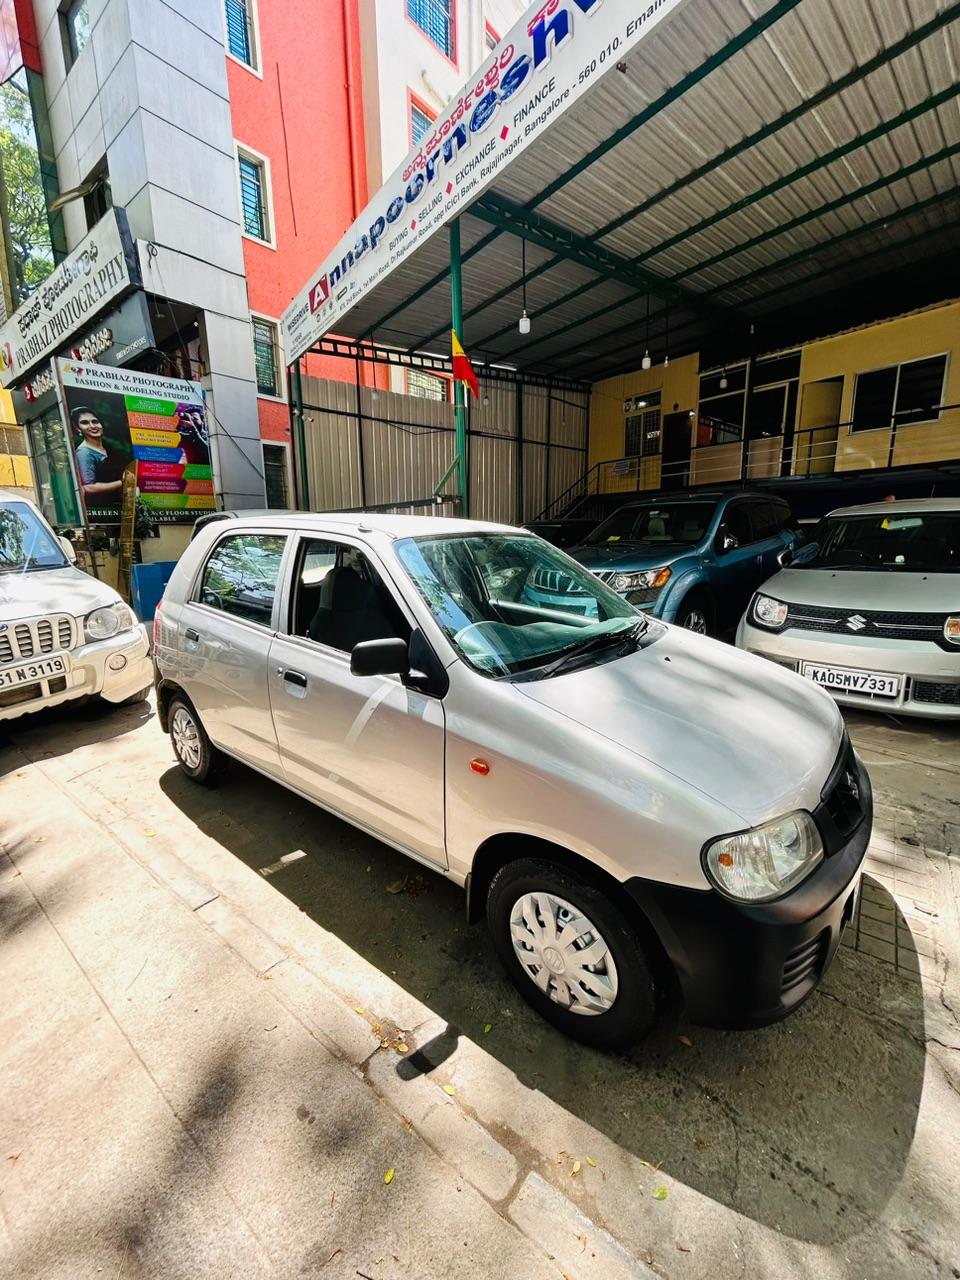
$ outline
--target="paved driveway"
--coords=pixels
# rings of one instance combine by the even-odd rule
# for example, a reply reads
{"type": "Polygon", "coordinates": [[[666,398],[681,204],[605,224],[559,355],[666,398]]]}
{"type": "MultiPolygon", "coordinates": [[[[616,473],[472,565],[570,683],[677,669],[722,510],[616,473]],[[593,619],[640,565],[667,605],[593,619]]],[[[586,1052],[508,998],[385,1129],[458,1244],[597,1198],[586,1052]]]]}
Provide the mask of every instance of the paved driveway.
{"type": "MultiPolygon", "coordinates": [[[[566,1040],[535,1018],[501,976],[485,930],[464,925],[461,891],[248,770],[237,767],[217,792],[198,790],[181,777],[148,706],[107,715],[77,711],[11,727],[11,745],[2,755],[4,816],[36,792],[38,770],[52,797],[76,805],[249,964],[302,1006],[301,981],[318,982],[340,1010],[324,1023],[333,1041],[351,1043],[358,1023],[375,1044],[354,1062],[373,1098],[383,1102],[495,1213],[537,1246],[558,1275],[768,1276],[960,1276],[960,1169],[955,1156],[960,1120],[960,929],[960,731],[851,715],[850,730],[875,782],[877,822],[859,914],[821,990],[798,1014],[772,1029],[744,1034],[701,1030],[673,1018],[630,1055],[601,1055],[566,1040]],[[464,1128],[450,1132],[440,1105],[453,1106],[464,1128]]],[[[18,850],[43,826],[43,813],[19,814],[18,850]]],[[[369,1276],[430,1275],[397,1267],[387,1256],[369,1276]]],[[[350,1275],[335,1258],[322,1275],[350,1275]]]]}

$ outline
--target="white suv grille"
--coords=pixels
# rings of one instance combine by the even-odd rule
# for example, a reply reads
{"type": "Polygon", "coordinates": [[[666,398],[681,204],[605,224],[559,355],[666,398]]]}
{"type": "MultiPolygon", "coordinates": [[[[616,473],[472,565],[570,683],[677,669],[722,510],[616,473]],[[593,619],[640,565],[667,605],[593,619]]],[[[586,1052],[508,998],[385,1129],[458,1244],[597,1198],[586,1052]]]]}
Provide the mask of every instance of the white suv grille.
{"type": "Polygon", "coordinates": [[[75,621],[68,615],[53,615],[9,624],[0,633],[0,665],[26,660],[39,656],[71,649],[75,643],[75,621]]]}

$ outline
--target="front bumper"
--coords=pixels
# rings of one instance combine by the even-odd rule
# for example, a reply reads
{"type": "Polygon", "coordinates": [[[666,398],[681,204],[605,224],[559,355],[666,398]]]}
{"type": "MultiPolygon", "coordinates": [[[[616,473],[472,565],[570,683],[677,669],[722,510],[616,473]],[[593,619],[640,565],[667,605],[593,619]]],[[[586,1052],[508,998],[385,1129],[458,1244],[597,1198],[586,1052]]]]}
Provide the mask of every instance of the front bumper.
{"type": "Polygon", "coordinates": [[[869,638],[812,632],[790,627],[782,632],[770,632],[753,626],[744,617],[739,626],[736,642],[738,647],[799,672],[802,661],[834,667],[873,671],[903,676],[900,694],[894,698],[827,689],[837,702],[846,706],[895,714],[942,719],[960,719],[960,649],[954,654],[930,642],[869,638]]]}
{"type": "Polygon", "coordinates": [[[852,921],[862,868],[872,828],[872,793],[867,773],[857,764],[864,817],[842,846],[828,856],[806,880],[779,901],[755,905],[735,903],[712,890],[692,890],[634,878],[624,886],[647,916],[677,974],[691,1020],[701,1025],[733,1029],[762,1027],[787,1016],[810,996],[833,959],[845,926],[852,921]]]}
{"type": "Polygon", "coordinates": [[[43,658],[63,656],[70,666],[65,675],[36,682],[28,688],[36,691],[35,696],[4,705],[3,693],[0,689],[0,722],[66,703],[80,698],[99,695],[109,702],[118,703],[150,686],[153,675],[147,633],[141,624],[106,640],[88,643],[65,653],[43,654],[43,658]],[[124,658],[123,668],[118,671],[110,668],[109,660],[124,658]]]}

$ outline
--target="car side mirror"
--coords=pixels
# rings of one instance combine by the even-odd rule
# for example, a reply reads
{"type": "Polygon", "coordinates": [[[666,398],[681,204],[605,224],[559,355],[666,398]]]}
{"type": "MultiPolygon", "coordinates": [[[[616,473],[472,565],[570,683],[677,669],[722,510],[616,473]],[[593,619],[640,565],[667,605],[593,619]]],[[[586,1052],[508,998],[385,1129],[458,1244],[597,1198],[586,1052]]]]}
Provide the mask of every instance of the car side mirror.
{"type": "Polygon", "coordinates": [[[721,552],[727,552],[739,548],[739,542],[736,536],[730,533],[723,533],[721,537],[721,552]]]}
{"type": "Polygon", "coordinates": [[[382,675],[397,675],[405,677],[410,673],[410,664],[408,643],[400,638],[387,638],[360,642],[351,650],[351,674],[363,677],[382,675]]]}
{"type": "Polygon", "coordinates": [[[58,542],[62,550],[71,564],[76,564],[76,550],[72,541],[64,536],[58,536],[58,542]]]}
{"type": "Polygon", "coordinates": [[[793,562],[794,556],[794,550],[790,546],[780,551],[776,557],[778,565],[782,568],[787,568],[793,562]]]}

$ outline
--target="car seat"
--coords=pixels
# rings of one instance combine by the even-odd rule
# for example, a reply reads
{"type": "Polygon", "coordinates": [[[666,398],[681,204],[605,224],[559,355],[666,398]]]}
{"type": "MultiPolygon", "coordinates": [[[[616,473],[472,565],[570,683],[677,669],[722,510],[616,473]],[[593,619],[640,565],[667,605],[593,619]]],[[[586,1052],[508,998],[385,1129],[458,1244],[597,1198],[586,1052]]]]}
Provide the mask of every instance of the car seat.
{"type": "Polygon", "coordinates": [[[379,588],[351,567],[342,566],[330,571],[323,580],[319,606],[307,629],[307,636],[316,642],[346,652],[352,652],[354,646],[362,641],[395,637],[398,633],[382,606],[379,588]]]}

